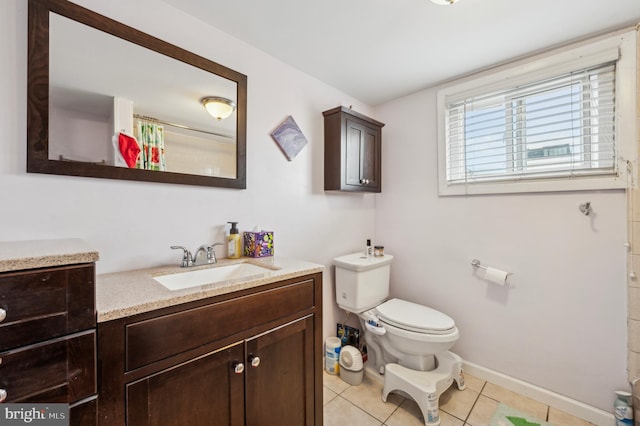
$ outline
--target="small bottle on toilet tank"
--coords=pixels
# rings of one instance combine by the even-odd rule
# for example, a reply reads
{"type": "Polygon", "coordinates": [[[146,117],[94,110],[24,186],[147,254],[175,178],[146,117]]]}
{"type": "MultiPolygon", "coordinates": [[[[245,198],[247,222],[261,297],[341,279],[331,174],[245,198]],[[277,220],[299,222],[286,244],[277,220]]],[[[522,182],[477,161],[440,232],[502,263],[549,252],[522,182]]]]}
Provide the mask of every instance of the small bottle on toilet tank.
{"type": "Polygon", "coordinates": [[[365,255],[368,257],[373,255],[373,250],[370,239],[367,239],[366,242],[366,246],[365,255]]]}

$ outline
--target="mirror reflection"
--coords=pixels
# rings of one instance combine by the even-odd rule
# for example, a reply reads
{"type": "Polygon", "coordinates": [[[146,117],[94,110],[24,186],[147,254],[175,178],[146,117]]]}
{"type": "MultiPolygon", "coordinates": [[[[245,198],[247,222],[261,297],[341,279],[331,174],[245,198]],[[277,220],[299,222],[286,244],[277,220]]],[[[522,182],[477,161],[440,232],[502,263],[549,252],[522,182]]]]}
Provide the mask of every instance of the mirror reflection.
{"type": "Polygon", "coordinates": [[[28,171],[33,172],[245,188],[246,76],[73,4],[64,0],[53,0],[46,2],[30,2],[29,12],[35,25],[30,25],[28,144],[28,171]],[[39,76],[48,80],[47,96],[41,103],[36,82],[39,76]]]}

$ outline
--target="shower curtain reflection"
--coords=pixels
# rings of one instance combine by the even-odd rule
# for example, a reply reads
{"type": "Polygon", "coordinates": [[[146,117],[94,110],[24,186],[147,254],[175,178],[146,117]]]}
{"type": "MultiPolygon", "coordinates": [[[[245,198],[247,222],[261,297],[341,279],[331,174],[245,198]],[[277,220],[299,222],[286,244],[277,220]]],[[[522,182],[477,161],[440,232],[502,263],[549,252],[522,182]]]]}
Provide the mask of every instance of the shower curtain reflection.
{"type": "Polygon", "coordinates": [[[136,167],[142,169],[162,171],[166,170],[165,155],[164,132],[164,127],[160,124],[152,120],[137,118],[135,120],[135,136],[141,146],[141,152],[136,167]]]}

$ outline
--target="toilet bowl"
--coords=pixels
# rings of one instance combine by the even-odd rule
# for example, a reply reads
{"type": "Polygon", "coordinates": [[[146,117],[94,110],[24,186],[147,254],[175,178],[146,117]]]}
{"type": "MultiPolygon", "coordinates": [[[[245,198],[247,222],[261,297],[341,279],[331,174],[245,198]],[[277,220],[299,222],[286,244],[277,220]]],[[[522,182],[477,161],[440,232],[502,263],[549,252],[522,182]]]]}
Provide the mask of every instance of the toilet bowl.
{"type": "Polygon", "coordinates": [[[405,367],[421,371],[433,370],[437,366],[436,354],[446,352],[459,339],[459,333],[452,318],[434,309],[415,303],[395,298],[388,300],[389,288],[390,265],[394,257],[388,254],[382,256],[368,256],[361,253],[353,253],[333,259],[336,266],[336,301],[341,308],[358,315],[365,334],[365,340],[374,353],[378,370],[383,371],[385,363],[396,362],[405,367]]]}
{"type": "Polygon", "coordinates": [[[379,370],[383,369],[384,364],[395,362],[405,367],[416,370],[425,371],[433,370],[436,366],[435,354],[447,352],[459,338],[459,333],[452,319],[444,314],[428,307],[399,299],[395,298],[384,302],[378,306],[359,315],[361,323],[365,329],[365,339],[373,348],[376,358],[376,363],[379,370]],[[380,350],[376,350],[375,346],[379,346],[380,350]],[[369,333],[369,339],[366,338],[369,333]]]}
{"type": "Polygon", "coordinates": [[[460,390],[465,388],[461,357],[448,351],[459,338],[459,332],[452,318],[434,309],[415,303],[396,298],[388,300],[389,290],[390,266],[394,256],[386,254],[382,256],[368,256],[360,252],[335,258],[336,274],[336,301],[339,307],[358,316],[363,329],[368,351],[374,353],[377,370],[386,377],[382,397],[385,402],[390,392],[399,392],[412,398],[419,404],[427,426],[440,425],[438,401],[441,394],[455,381],[460,390]]]}

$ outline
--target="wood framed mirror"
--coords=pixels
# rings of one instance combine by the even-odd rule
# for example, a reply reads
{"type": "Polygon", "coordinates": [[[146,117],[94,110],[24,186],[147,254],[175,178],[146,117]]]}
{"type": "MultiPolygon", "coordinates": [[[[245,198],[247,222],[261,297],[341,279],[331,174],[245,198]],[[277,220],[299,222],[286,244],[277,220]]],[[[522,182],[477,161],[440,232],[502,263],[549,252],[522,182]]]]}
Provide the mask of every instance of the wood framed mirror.
{"type": "Polygon", "coordinates": [[[27,119],[27,172],[246,189],[246,150],[247,76],[231,69],[65,0],[29,0],[27,119]],[[230,100],[237,107],[227,119],[214,119],[201,104],[206,97],[219,97],[230,100]],[[152,127],[155,136],[147,143],[148,131],[152,127]]]}

